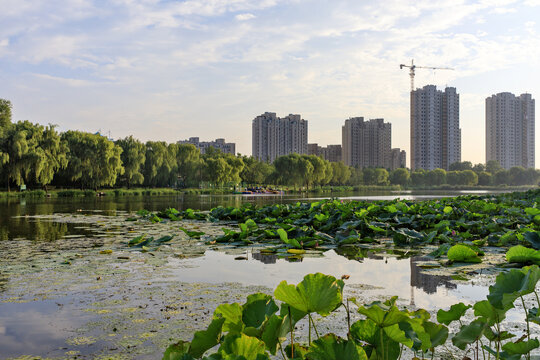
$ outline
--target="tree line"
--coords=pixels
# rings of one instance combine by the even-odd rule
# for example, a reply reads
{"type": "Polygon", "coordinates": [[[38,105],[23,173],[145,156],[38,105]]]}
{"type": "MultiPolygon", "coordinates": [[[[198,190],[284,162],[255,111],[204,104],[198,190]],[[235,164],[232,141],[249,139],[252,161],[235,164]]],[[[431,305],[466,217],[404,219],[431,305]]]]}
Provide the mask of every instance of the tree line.
{"type": "Polygon", "coordinates": [[[46,188],[50,186],[95,189],[102,187],[198,187],[201,181],[216,185],[233,184],[269,184],[290,186],[296,188],[309,188],[328,185],[343,186],[371,185],[436,186],[445,184],[454,185],[537,185],[540,175],[537,170],[518,167],[507,170],[502,169],[497,162],[473,165],[469,162],[453,163],[448,171],[437,169],[431,171],[400,169],[391,171],[381,168],[361,169],[347,166],[341,162],[330,162],[313,155],[292,154],[279,157],[271,164],[247,156],[226,154],[212,148],[202,155],[194,145],[149,141],[145,143],[131,136],[113,141],[102,135],[78,131],[67,131],[59,134],[54,125],[45,126],[25,121],[12,122],[11,115],[12,106],[8,100],[0,99],[0,186],[9,189],[14,186],[26,185],[46,188]]]}

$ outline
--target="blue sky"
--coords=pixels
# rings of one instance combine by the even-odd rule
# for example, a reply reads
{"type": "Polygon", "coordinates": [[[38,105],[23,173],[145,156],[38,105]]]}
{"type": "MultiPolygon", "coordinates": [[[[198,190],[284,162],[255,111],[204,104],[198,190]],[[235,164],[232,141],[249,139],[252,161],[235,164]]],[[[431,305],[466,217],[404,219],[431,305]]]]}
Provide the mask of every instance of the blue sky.
{"type": "MultiPolygon", "coordinates": [[[[10,99],[14,106],[14,119],[58,124],[60,130],[75,129],[108,132],[115,138],[133,135],[143,140],[164,140],[171,142],[194,136],[207,140],[223,137],[237,143],[237,152],[251,154],[251,119],[267,110],[283,115],[299,112],[309,123],[309,141],[323,145],[341,143],[341,126],[348,117],[384,118],[393,124],[392,145],[409,151],[409,75],[398,67],[414,58],[417,65],[452,67],[454,71],[417,70],[416,85],[456,86],[461,98],[462,160],[485,162],[485,98],[497,92],[532,93],[535,98],[540,94],[540,0],[429,1],[263,0],[112,0],[108,1],[86,0],[0,0],[0,98],[10,99]]],[[[537,145],[537,168],[540,157],[537,145]]]]}

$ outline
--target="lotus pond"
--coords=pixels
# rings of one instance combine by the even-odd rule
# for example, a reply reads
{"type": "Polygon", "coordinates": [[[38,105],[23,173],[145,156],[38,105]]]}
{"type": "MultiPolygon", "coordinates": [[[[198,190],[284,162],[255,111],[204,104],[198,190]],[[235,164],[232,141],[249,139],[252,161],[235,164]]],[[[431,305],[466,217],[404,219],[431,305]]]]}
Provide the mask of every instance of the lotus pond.
{"type": "MultiPolygon", "coordinates": [[[[412,310],[422,308],[433,314],[456,303],[471,304],[486,298],[497,274],[511,268],[540,263],[538,230],[540,222],[539,193],[528,193],[472,195],[447,199],[444,194],[423,194],[433,200],[420,201],[411,199],[415,194],[384,194],[405,199],[381,201],[367,197],[369,201],[308,199],[300,203],[298,197],[273,197],[209,196],[173,198],[94,199],[77,202],[55,199],[2,203],[0,216],[0,359],[160,359],[168,346],[181,340],[191,340],[195,331],[207,329],[217,306],[226,303],[244,303],[248,294],[259,293],[271,295],[282,280],[298,285],[306,274],[319,272],[344,279],[343,297],[364,304],[397,296],[396,306],[412,310]]],[[[319,330],[345,336],[348,330],[344,311],[338,310],[325,317],[313,316],[313,323],[319,330]]],[[[521,335],[525,328],[520,305],[507,313],[504,326],[521,335]]],[[[311,328],[305,321],[296,323],[296,341],[307,342],[311,328]]],[[[527,308],[537,307],[533,298],[525,298],[527,308]]],[[[539,327],[532,321],[531,331],[539,333],[539,327]]]]}

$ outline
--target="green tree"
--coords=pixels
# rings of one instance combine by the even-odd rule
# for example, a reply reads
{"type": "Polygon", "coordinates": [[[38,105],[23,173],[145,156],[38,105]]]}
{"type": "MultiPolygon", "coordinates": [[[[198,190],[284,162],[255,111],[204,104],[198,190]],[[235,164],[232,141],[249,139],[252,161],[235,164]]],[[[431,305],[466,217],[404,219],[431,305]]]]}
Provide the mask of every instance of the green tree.
{"type": "Polygon", "coordinates": [[[384,186],[389,184],[389,179],[388,181],[389,175],[389,174],[387,170],[383,168],[379,168],[375,169],[375,184],[380,186],[384,186]]]}
{"type": "Polygon", "coordinates": [[[506,184],[506,185],[510,184],[510,176],[509,172],[503,169],[501,169],[494,174],[494,183],[498,185],[502,185],[506,184]]]}
{"type": "Polygon", "coordinates": [[[179,144],[176,156],[177,167],[178,171],[178,178],[182,180],[184,186],[193,186],[199,183],[200,178],[200,174],[199,169],[201,169],[202,163],[202,159],[200,156],[200,152],[194,145],[190,144],[179,144]]]}
{"type": "Polygon", "coordinates": [[[472,169],[472,170],[478,174],[482,173],[482,172],[486,171],[486,166],[484,164],[480,163],[479,163],[475,165],[474,165],[472,169]]]}
{"type": "Polygon", "coordinates": [[[123,174],[124,170],[121,159],[122,148],[103,136],[97,134],[93,134],[77,131],[68,131],[62,134],[62,139],[65,140],[69,149],[67,175],[71,180],[80,184],[82,188],[89,188],[96,189],[102,186],[114,186],[118,176],[123,174]]]}
{"type": "Polygon", "coordinates": [[[426,184],[434,186],[441,185],[445,183],[446,183],[446,171],[443,169],[437,168],[426,173],[426,184]]]}
{"type": "Polygon", "coordinates": [[[409,181],[410,177],[410,173],[407,169],[403,168],[399,168],[392,171],[389,178],[391,184],[405,186],[409,181]]]}
{"type": "Polygon", "coordinates": [[[478,184],[483,186],[487,186],[492,185],[493,181],[493,177],[491,173],[484,171],[479,173],[478,174],[478,184]]]}
{"type": "Polygon", "coordinates": [[[321,158],[317,156],[313,155],[303,155],[301,158],[311,163],[313,170],[309,174],[304,180],[304,182],[308,188],[313,185],[319,185],[323,184],[326,178],[326,166],[325,161],[321,158]]]}
{"type": "Polygon", "coordinates": [[[51,183],[55,175],[58,171],[66,168],[68,164],[68,154],[69,150],[66,142],[61,139],[61,137],[56,130],[54,125],[49,125],[43,129],[40,125],[41,134],[36,147],[33,151],[35,162],[32,169],[35,181],[46,189],[47,185],[51,183]]]}
{"type": "Polygon", "coordinates": [[[363,184],[368,185],[376,185],[377,183],[377,176],[376,172],[374,168],[365,168],[362,170],[363,178],[363,184]]]}
{"type": "Polygon", "coordinates": [[[10,101],[5,99],[0,99],[0,137],[1,135],[1,129],[5,129],[6,128],[11,124],[12,120],[12,105],[10,101]]]}
{"type": "Polygon", "coordinates": [[[244,163],[244,167],[240,175],[243,182],[250,184],[263,184],[268,183],[269,176],[273,173],[274,169],[273,165],[260,161],[254,157],[250,157],[244,156],[242,159],[244,163]]]}
{"type": "Polygon", "coordinates": [[[426,171],[423,169],[417,169],[411,173],[411,183],[416,186],[419,186],[426,185],[426,171]]]}
{"type": "Polygon", "coordinates": [[[210,182],[214,184],[221,185],[227,182],[229,175],[232,170],[230,165],[228,164],[226,160],[221,157],[210,157],[205,160],[205,179],[210,182]]]}
{"type": "Polygon", "coordinates": [[[485,171],[486,171],[492,174],[496,174],[498,171],[502,170],[502,168],[497,160],[491,160],[486,163],[485,171]]]}
{"type": "Polygon", "coordinates": [[[296,189],[296,187],[306,183],[306,179],[312,176],[313,166],[310,161],[297,154],[290,154],[288,155],[279,157],[274,161],[274,165],[279,178],[280,184],[289,185],[293,185],[296,189]]]}
{"type": "Polygon", "coordinates": [[[176,170],[177,164],[176,154],[177,150],[176,144],[168,144],[163,141],[153,142],[155,141],[149,141],[145,144],[146,148],[145,153],[144,182],[147,186],[156,187],[165,187],[175,185],[177,178],[176,170]]]}
{"type": "Polygon", "coordinates": [[[509,172],[510,184],[515,186],[519,185],[523,185],[527,184],[528,179],[527,178],[527,174],[525,168],[521,167],[522,166],[517,166],[509,169],[509,172]]]}
{"type": "Polygon", "coordinates": [[[471,162],[467,161],[463,161],[465,162],[455,162],[451,164],[450,163],[449,170],[452,171],[457,171],[472,170],[473,167],[471,162]]]}
{"type": "Polygon", "coordinates": [[[351,174],[349,178],[348,183],[350,185],[359,185],[364,184],[364,178],[363,171],[361,168],[357,167],[349,167],[351,174]]]}
{"type": "Polygon", "coordinates": [[[464,185],[473,186],[477,185],[478,183],[478,175],[472,170],[463,170],[465,171],[461,171],[461,176],[463,179],[462,181],[464,185]]]}
{"type": "Polygon", "coordinates": [[[349,180],[351,176],[351,168],[347,166],[342,162],[329,162],[332,167],[332,176],[331,183],[335,185],[345,185],[349,180]]]}
{"type": "Polygon", "coordinates": [[[142,142],[130,136],[123,139],[117,140],[116,144],[122,148],[121,159],[123,166],[125,170],[123,175],[121,176],[122,182],[126,184],[128,189],[133,185],[142,184],[144,180],[144,176],[142,172],[145,163],[146,155],[145,157],[146,147],[142,142]]]}

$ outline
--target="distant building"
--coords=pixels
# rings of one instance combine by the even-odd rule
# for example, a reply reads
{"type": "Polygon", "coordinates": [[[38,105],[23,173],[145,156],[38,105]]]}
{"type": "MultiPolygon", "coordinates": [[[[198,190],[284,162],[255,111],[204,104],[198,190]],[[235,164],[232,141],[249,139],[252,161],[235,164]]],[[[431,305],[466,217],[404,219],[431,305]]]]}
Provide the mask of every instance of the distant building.
{"type": "Polygon", "coordinates": [[[225,143],[225,139],[219,138],[214,141],[205,142],[201,142],[198,137],[191,137],[187,140],[183,140],[176,142],[179,144],[193,144],[196,148],[200,150],[201,154],[205,154],[207,150],[211,147],[221,151],[222,153],[226,153],[236,155],[235,147],[235,143],[225,143]]]}
{"type": "Polygon", "coordinates": [[[377,167],[388,168],[390,162],[391,140],[391,123],[384,123],[384,119],[372,119],[365,122],[363,117],[357,117],[346,120],[342,128],[342,160],[346,165],[364,168],[370,167],[377,168],[377,167]]]}
{"type": "Polygon", "coordinates": [[[342,151],[342,145],[329,145],[326,147],[320,147],[317,143],[308,144],[308,155],[314,155],[319,156],[328,161],[333,162],[337,162],[341,161],[342,151]]]}
{"type": "Polygon", "coordinates": [[[492,160],[496,160],[503,168],[508,169],[515,166],[521,166],[525,168],[535,168],[535,101],[530,94],[523,94],[518,97],[508,92],[503,92],[486,98],[486,162],[492,160]]]}
{"type": "Polygon", "coordinates": [[[437,90],[435,85],[429,85],[411,92],[411,170],[419,169],[432,170],[438,168],[448,170],[452,163],[461,161],[461,130],[459,126],[459,95],[454,87],[448,87],[443,91],[437,90]]]}
{"type": "Polygon", "coordinates": [[[283,118],[276,117],[276,113],[267,112],[254,118],[252,122],[252,155],[259,160],[273,162],[277,157],[293,153],[304,154],[308,154],[308,146],[307,142],[308,130],[308,122],[299,115],[291,114],[283,118]]]}
{"type": "Polygon", "coordinates": [[[401,148],[393,148],[391,149],[390,158],[390,162],[389,166],[390,170],[394,170],[400,168],[406,168],[406,153],[405,151],[400,149],[401,148]]]}

